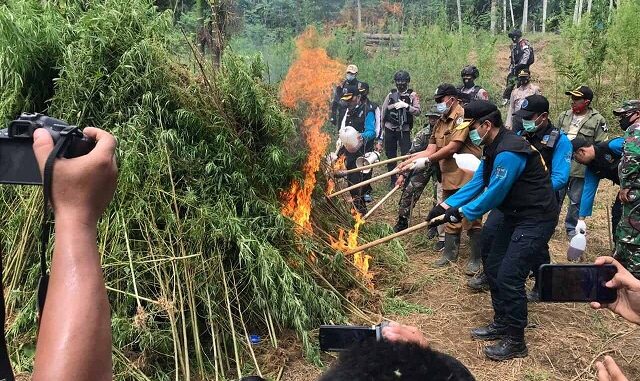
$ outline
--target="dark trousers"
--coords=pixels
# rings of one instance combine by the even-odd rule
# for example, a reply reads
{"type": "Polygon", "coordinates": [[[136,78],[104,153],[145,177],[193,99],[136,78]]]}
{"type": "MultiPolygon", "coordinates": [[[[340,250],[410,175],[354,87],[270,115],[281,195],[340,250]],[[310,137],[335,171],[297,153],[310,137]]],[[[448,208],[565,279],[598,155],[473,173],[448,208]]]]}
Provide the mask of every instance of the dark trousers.
{"type": "MultiPolygon", "coordinates": [[[[527,303],[525,283],[532,267],[536,262],[541,252],[548,251],[548,243],[555,229],[558,219],[540,220],[533,218],[524,219],[505,216],[502,227],[496,232],[488,251],[487,246],[483,245],[482,254],[484,269],[488,279],[494,312],[494,320],[507,325],[508,329],[508,335],[515,337],[523,337],[524,329],[527,325],[527,303]]],[[[487,230],[486,234],[490,234],[491,230],[487,230]]],[[[483,229],[483,244],[485,234],[483,229]]]]}
{"type": "MultiPolygon", "coordinates": [[[[409,151],[411,147],[411,131],[396,131],[385,128],[384,133],[384,147],[386,156],[389,160],[398,156],[398,146],[399,146],[401,155],[406,155],[409,151]]],[[[389,172],[396,167],[397,163],[390,163],[386,165],[389,172]]],[[[391,181],[395,183],[397,176],[393,176],[391,181]]]]}
{"type": "Polygon", "coordinates": [[[503,93],[503,99],[505,99],[509,100],[512,92],[515,87],[517,81],[517,77],[515,73],[510,71],[506,79],[506,85],[505,89],[503,93]]]}
{"type": "MultiPolygon", "coordinates": [[[[367,185],[351,190],[350,193],[356,210],[362,215],[366,214],[367,210],[366,203],[363,196],[371,191],[371,185],[367,185]]],[[[345,162],[347,170],[356,168],[356,162],[357,158],[362,156],[372,148],[372,144],[367,144],[367,147],[364,147],[357,152],[351,153],[344,151],[346,154],[346,160],[345,162]]],[[[359,172],[352,173],[347,175],[347,182],[349,186],[357,184],[361,182],[372,178],[372,170],[366,174],[359,172]]]]}
{"type": "Polygon", "coordinates": [[[615,237],[616,231],[616,229],[622,217],[622,213],[623,209],[622,204],[618,196],[617,195],[616,199],[612,205],[611,210],[612,235],[615,237]]]}
{"type": "Polygon", "coordinates": [[[584,183],[584,178],[570,177],[566,187],[559,191],[559,201],[561,205],[564,201],[565,195],[569,198],[569,203],[565,220],[565,227],[568,238],[572,238],[575,234],[575,229],[579,216],[580,205],[584,183]]]}

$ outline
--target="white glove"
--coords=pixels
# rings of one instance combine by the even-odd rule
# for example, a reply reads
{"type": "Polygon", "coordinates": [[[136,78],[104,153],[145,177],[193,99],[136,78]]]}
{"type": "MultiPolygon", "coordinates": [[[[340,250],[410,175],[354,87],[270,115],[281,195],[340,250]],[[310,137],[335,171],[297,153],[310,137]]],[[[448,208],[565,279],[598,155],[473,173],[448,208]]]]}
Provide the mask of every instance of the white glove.
{"type": "Polygon", "coordinates": [[[420,158],[415,160],[410,168],[412,170],[420,170],[426,167],[427,163],[429,163],[429,161],[428,157],[424,157],[426,158],[420,158]]]}
{"type": "Polygon", "coordinates": [[[584,220],[578,220],[578,221],[575,228],[575,233],[578,234],[585,234],[587,230],[586,224],[584,220]]]}
{"type": "Polygon", "coordinates": [[[409,104],[405,102],[400,100],[394,104],[395,108],[395,109],[408,108],[409,106],[409,104]]]}

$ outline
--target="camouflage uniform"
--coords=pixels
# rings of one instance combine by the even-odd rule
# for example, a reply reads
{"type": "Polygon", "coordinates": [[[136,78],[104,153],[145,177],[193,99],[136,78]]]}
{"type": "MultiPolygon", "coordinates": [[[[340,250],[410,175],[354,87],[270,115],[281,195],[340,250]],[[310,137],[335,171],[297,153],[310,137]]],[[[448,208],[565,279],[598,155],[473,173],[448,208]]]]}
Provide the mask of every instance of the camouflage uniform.
{"type": "MultiPolygon", "coordinates": [[[[620,186],[621,189],[629,189],[629,199],[633,200],[632,202],[623,204],[622,218],[616,230],[616,251],[614,257],[627,269],[636,277],[640,279],[640,120],[626,129],[624,137],[623,153],[621,159],[619,168],[620,186]]],[[[625,112],[625,107],[638,107],[639,103],[635,104],[630,102],[625,102],[625,105],[620,109],[615,111],[625,112]]]]}
{"type": "MultiPolygon", "coordinates": [[[[435,175],[430,165],[422,169],[414,171],[408,175],[399,204],[399,218],[409,219],[411,212],[421,195],[430,179],[435,175]]],[[[427,148],[432,131],[432,127],[427,123],[425,127],[415,135],[410,149],[408,153],[413,154],[424,150],[427,148]]]]}

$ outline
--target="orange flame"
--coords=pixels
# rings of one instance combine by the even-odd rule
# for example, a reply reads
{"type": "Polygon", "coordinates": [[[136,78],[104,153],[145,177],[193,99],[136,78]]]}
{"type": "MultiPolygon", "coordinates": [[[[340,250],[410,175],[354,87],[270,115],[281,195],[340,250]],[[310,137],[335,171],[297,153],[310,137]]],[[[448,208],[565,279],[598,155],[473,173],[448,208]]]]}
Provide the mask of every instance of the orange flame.
{"type": "MultiPolygon", "coordinates": [[[[343,251],[348,251],[358,246],[358,236],[360,227],[365,221],[360,214],[355,211],[353,211],[355,222],[353,229],[348,232],[346,240],[344,236],[344,229],[340,229],[338,238],[337,240],[332,237],[329,237],[333,248],[343,251]]],[[[359,270],[362,277],[370,288],[373,288],[373,275],[369,270],[369,262],[372,257],[362,252],[358,252],[354,254],[353,261],[354,266],[359,270]]]]}
{"type": "Polygon", "coordinates": [[[307,118],[303,121],[301,129],[309,149],[308,159],[303,168],[304,178],[302,185],[298,181],[293,181],[289,190],[283,195],[284,205],[281,212],[285,215],[292,218],[301,229],[310,230],[311,197],[316,184],[316,173],[319,169],[324,154],[330,140],[329,136],[322,132],[322,127],[330,110],[329,100],[331,96],[332,86],[339,81],[344,69],[343,64],[330,58],[324,49],[317,47],[318,34],[315,29],[309,28],[297,38],[296,43],[298,54],[298,58],[291,66],[282,86],[280,97],[283,104],[290,108],[294,108],[300,103],[306,103],[307,118]]]}

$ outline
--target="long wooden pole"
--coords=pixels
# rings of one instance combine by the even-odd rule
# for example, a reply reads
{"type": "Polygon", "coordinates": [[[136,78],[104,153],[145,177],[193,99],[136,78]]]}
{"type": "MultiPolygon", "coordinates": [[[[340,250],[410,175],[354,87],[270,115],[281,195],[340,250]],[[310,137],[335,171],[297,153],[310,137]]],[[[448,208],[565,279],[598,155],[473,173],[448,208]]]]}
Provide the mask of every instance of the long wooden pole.
{"type": "Polygon", "coordinates": [[[375,210],[377,209],[390,197],[401,187],[397,185],[389,192],[364,215],[363,219],[365,220],[374,213],[375,210]]]}
{"type": "Polygon", "coordinates": [[[430,221],[425,221],[401,231],[390,235],[352,249],[345,253],[348,255],[354,254],[384,243],[411,233],[417,230],[427,227],[431,223],[440,221],[444,219],[444,215],[440,215],[442,216],[437,217],[430,221]]]}
{"type": "Polygon", "coordinates": [[[349,174],[358,172],[383,165],[385,164],[395,162],[409,158],[414,155],[412,154],[406,155],[378,162],[360,167],[355,168],[348,170],[344,170],[336,171],[336,175],[341,177],[345,176],[349,174]]]}
{"type": "Polygon", "coordinates": [[[374,177],[370,179],[353,185],[343,189],[339,191],[326,196],[330,198],[343,194],[350,191],[364,186],[376,181],[386,178],[390,177],[400,172],[397,168],[393,170],[381,175],[374,177]]]}

